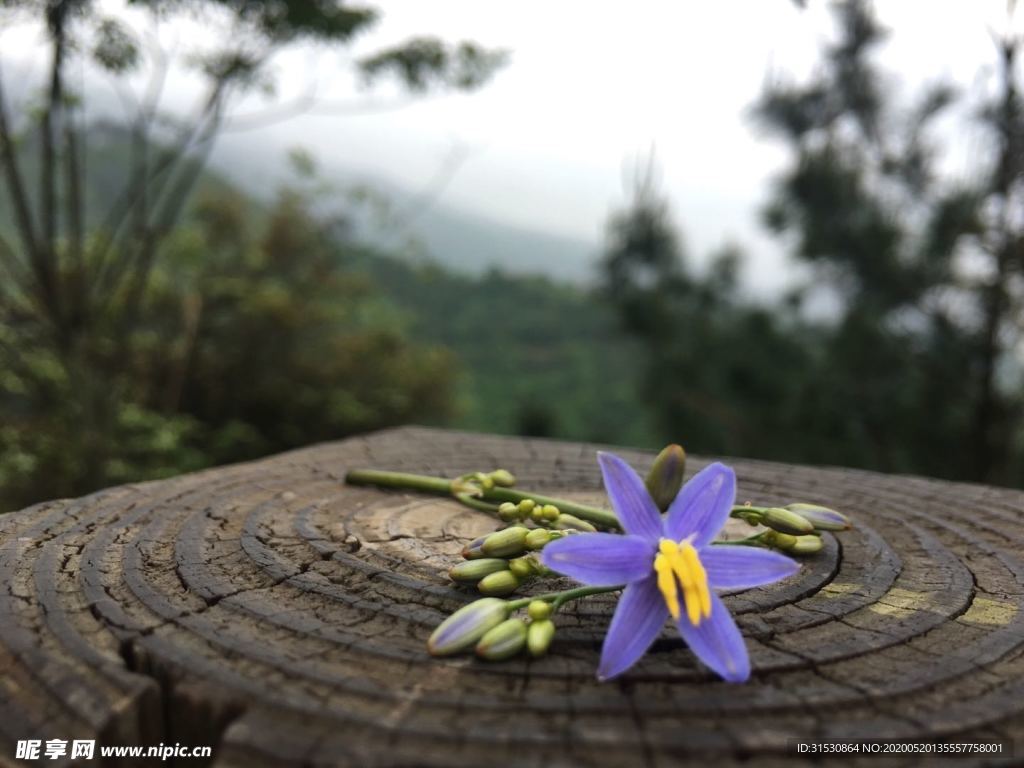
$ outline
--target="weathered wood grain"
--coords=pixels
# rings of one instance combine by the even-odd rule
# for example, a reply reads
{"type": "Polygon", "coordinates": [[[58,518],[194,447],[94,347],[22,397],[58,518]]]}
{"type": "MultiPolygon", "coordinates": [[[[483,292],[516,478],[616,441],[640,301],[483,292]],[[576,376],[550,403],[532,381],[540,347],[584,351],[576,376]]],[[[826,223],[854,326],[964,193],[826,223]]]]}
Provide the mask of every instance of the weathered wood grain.
{"type": "MultiPolygon", "coordinates": [[[[1024,758],[1024,493],[853,471],[737,460],[741,501],[814,501],[843,509],[858,522],[790,581],[725,597],[748,638],[755,676],[745,687],[723,684],[702,668],[669,628],[644,660],[620,681],[598,685],[593,672],[615,597],[594,598],[567,610],[548,658],[483,665],[470,658],[430,659],[423,646],[433,626],[475,594],[443,577],[465,542],[494,528],[493,520],[443,499],[343,485],[346,470],[366,466],[451,476],[478,469],[509,468],[524,487],[602,501],[594,446],[416,429],[396,430],[161,482],[112,489],[82,499],[52,502],[0,517],[0,763],[12,763],[16,739],[95,738],[105,744],[213,744],[216,766],[328,765],[533,766],[793,765],[795,739],[950,737],[1008,742],[1024,758]]],[[[955,765],[996,764],[990,758],[958,759],[955,765]]],[[[639,467],[653,457],[622,450],[639,467]]],[[[918,756],[881,764],[923,765],[918,756]]]]}

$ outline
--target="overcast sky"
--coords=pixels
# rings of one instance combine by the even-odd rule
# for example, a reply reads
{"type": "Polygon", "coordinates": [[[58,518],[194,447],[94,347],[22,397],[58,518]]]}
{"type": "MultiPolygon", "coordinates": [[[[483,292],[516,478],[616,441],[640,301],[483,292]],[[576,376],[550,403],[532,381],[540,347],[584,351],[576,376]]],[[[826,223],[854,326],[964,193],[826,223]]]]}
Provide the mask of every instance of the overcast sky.
{"type": "MultiPolygon", "coordinates": [[[[419,34],[435,34],[450,40],[466,38],[512,51],[510,63],[484,90],[473,94],[429,98],[400,110],[346,117],[312,113],[272,126],[224,137],[228,147],[239,142],[281,155],[290,147],[304,146],[326,164],[372,173],[415,190],[430,184],[454,155],[463,159],[439,201],[507,222],[599,243],[608,212],[623,203],[629,170],[654,147],[662,169],[663,185],[696,258],[729,240],[744,245],[752,257],[748,280],[754,291],[770,291],[781,284],[782,247],[759,227],[757,212],[786,157],[781,147],[757,133],[748,115],[768,72],[807,76],[834,30],[826,2],[811,0],[803,12],[788,0],[724,0],[682,3],[648,0],[619,3],[578,0],[434,0],[383,0],[382,20],[350,53],[296,51],[276,61],[280,98],[301,93],[315,81],[318,97],[330,104],[364,99],[345,64],[352,56],[419,34]]],[[[1006,0],[892,0],[878,3],[879,17],[893,32],[880,62],[900,76],[890,87],[911,94],[919,84],[944,78],[968,88],[988,76],[985,68],[993,59],[992,31],[1006,27],[1006,0]]],[[[951,125],[945,137],[953,144],[949,173],[964,173],[977,153],[977,138],[961,125],[951,125]]],[[[27,58],[32,40],[8,34],[0,38],[4,57],[27,58]]],[[[175,77],[169,84],[169,105],[181,107],[193,91],[187,78],[175,77]]],[[[176,31],[176,44],[186,49],[189,32],[176,31]]],[[[255,101],[240,107],[242,113],[261,108],[255,101]]]]}

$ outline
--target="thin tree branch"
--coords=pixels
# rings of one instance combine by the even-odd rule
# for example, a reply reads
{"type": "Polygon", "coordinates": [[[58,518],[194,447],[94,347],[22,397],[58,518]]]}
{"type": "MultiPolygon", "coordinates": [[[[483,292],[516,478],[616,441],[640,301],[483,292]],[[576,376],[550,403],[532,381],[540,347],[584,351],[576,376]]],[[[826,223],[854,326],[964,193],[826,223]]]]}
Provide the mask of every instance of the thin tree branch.
{"type": "MultiPolygon", "coordinates": [[[[151,195],[159,194],[170,178],[174,176],[182,160],[197,140],[207,121],[221,86],[215,83],[197,119],[181,131],[179,140],[163,152],[151,168],[147,159],[145,165],[136,160],[131,178],[108,211],[105,225],[101,230],[103,241],[97,246],[96,259],[100,266],[95,285],[97,291],[110,290],[110,286],[117,282],[131,256],[124,241],[126,226],[130,220],[135,226],[129,230],[137,238],[144,238],[148,222],[148,208],[151,195]],[[139,219],[135,216],[140,208],[146,211],[146,219],[139,219]],[[106,258],[120,241],[120,252],[114,252],[110,261],[106,258]]],[[[149,152],[148,134],[155,117],[155,102],[151,113],[148,109],[139,119],[136,148],[149,152]]]]}
{"type": "Polygon", "coordinates": [[[28,197],[18,162],[12,129],[8,119],[8,111],[4,93],[2,72],[0,74],[0,154],[7,183],[9,195],[14,208],[17,227],[24,248],[29,258],[34,260],[37,249],[33,220],[28,197]]]}
{"type": "MultiPolygon", "coordinates": [[[[190,152],[182,152],[180,156],[186,158],[185,165],[178,164],[173,175],[174,183],[166,182],[158,201],[154,204],[155,220],[148,226],[140,244],[131,275],[132,279],[128,292],[125,315],[130,325],[134,324],[143,293],[153,267],[159,245],[173,227],[191,191],[203,170],[221,124],[222,102],[218,101],[209,116],[203,131],[196,139],[190,152]]],[[[224,96],[221,90],[218,100],[224,96]]]]}
{"type": "Polygon", "coordinates": [[[58,273],[58,254],[57,239],[58,235],[57,196],[56,190],[59,173],[56,166],[56,137],[59,132],[56,124],[61,120],[63,113],[63,71],[66,43],[64,22],[66,9],[66,3],[59,2],[49,7],[47,22],[52,44],[52,51],[47,104],[42,114],[40,125],[41,130],[40,153],[40,178],[39,187],[42,245],[41,254],[46,261],[47,278],[51,283],[48,287],[56,296],[58,273]]]}
{"type": "Polygon", "coordinates": [[[81,275],[83,267],[84,241],[84,222],[86,215],[86,202],[82,195],[82,179],[84,175],[84,163],[85,157],[79,150],[79,131],[70,118],[64,122],[64,140],[66,148],[65,164],[66,202],[66,216],[68,227],[69,248],[76,272],[81,275]]]}
{"type": "Polygon", "coordinates": [[[2,280],[4,288],[12,285],[24,291],[31,285],[31,276],[26,267],[18,257],[17,253],[4,236],[0,233],[0,263],[10,276],[9,280],[2,280]]]}
{"type": "Polygon", "coordinates": [[[315,97],[316,87],[314,84],[306,93],[287,103],[275,105],[267,109],[230,116],[225,119],[223,125],[223,130],[227,132],[241,132],[261,129],[293,118],[299,115],[307,113],[316,106],[317,101],[315,97]]]}

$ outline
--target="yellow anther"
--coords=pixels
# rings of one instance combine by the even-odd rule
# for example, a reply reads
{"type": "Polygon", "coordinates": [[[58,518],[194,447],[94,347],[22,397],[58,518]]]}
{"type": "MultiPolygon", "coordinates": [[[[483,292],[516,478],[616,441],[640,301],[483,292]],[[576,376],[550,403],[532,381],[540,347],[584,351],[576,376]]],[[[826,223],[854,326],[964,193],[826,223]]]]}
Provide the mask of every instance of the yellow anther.
{"type": "Polygon", "coordinates": [[[688,619],[695,627],[704,618],[709,617],[711,612],[710,593],[707,582],[707,577],[696,550],[688,540],[678,543],[663,538],[659,543],[659,552],[654,561],[658,587],[664,597],[670,613],[675,621],[680,617],[679,590],[681,586],[688,619]]]}
{"type": "Polygon", "coordinates": [[[671,615],[675,621],[680,617],[680,609],[676,582],[669,559],[662,553],[657,555],[654,561],[654,566],[657,576],[657,583],[671,615]]]}
{"type": "MultiPolygon", "coordinates": [[[[684,559],[686,560],[693,575],[698,595],[700,610],[700,615],[704,618],[708,618],[711,613],[711,601],[706,572],[694,547],[688,542],[683,542],[680,548],[684,559]]],[[[693,621],[691,616],[691,622],[697,625],[698,621],[693,621]]]]}

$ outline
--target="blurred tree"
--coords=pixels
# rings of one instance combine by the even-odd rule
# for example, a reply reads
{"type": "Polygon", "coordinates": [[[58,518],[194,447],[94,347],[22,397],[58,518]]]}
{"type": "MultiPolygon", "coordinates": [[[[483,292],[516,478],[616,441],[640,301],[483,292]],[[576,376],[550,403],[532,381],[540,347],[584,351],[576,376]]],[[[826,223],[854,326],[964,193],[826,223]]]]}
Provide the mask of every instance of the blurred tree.
{"type": "MultiPolygon", "coordinates": [[[[0,481],[18,477],[51,478],[52,486],[35,484],[36,494],[77,493],[131,473],[110,473],[111,462],[125,460],[128,442],[119,436],[124,429],[148,431],[154,436],[150,459],[129,462],[141,477],[167,466],[160,451],[196,427],[193,418],[173,408],[185,402],[189,382],[171,377],[163,409],[141,413],[151,379],[132,378],[141,370],[131,363],[145,356],[146,342],[156,340],[146,302],[154,299],[155,283],[168,277],[161,261],[214,141],[238,98],[256,89],[271,89],[273,55],[299,43],[346,46],[369,28],[378,16],[377,10],[344,2],[243,2],[236,0],[129,0],[127,7],[150,18],[154,29],[175,16],[200,21],[214,42],[204,49],[198,39],[187,62],[206,87],[190,118],[171,118],[160,111],[161,94],[171,61],[155,34],[139,35],[124,18],[115,18],[91,0],[1,0],[2,25],[35,24],[45,32],[47,71],[45,87],[32,108],[13,109],[0,71],[0,169],[12,232],[0,232],[0,345],[6,388],[0,395],[5,422],[0,427],[0,481]],[[86,194],[86,172],[104,174],[104,168],[86,167],[85,93],[68,85],[67,69],[78,62],[100,70],[112,79],[126,103],[135,106],[130,120],[130,168],[122,187],[100,215],[86,194]],[[141,97],[130,95],[129,77],[148,72],[150,82],[141,97]],[[55,429],[35,436],[31,451],[23,439],[28,429],[45,421],[55,429]]],[[[354,62],[368,82],[392,74],[414,94],[436,86],[469,90],[483,84],[503,61],[503,55],[467,42],[452,47],[432,38],[418,38],[354,62]]],[[[407,412],[382,388],[382,401],[348,425],[375,425],[407,412]]],[[[226,243],[238,234],[227,209],[209,210],[205,237],[226,243]]],[[[296,255],[281,250],[296,233],[280,220],[262,254],[282,264],[296,255]]],[[[201,331],[201,300],[192,295],[183,305],[185,339],[201,331]]],[[[232,310],[245,314],[252,306],[239,300],[232,310]]],[[[333,351],[354,356],[356,347],[333,351]]]]}
{"type": "Polygon", "coordinates": [[[430,344],[442,344],[457,354],[460,364],[456,426],[477,431],[520,434],[654,447],[658,445],[638,396],[640,349],[618,329],[615,313],[607,304],[596,300],[591,290],[535,276],[514,276],[493,268],[479,278],[373,251],[366,251],[361,265],[407,318],[411,338],[430,344]]]}
{"type": "Polygon", "coordinates": [[[654,415],[664,441],[683,441],[696,450],[739,455],[791,457],[794,443],[791,428],[800,395],[791,375],[804,369],[806,353],[794,321],[786,318],[784,311],[770,311],[744,301],[738,289],[737,272],[743,256],[732,247],[714,255],[708,272],[699,276],[689,267],[666,201],[659,195],[653,162],[637,177],[630,206],[610,219],[602,267],[602,292],[620,314],[625,329],[642,339],[646,348],[645,399],[654,415]]]}
{"type": "Polygon", "coordinates": [[[866,1],[850,0],[836,5],[839,40],[827,48],[820,73],[799,87],[779,82],[770,84],[755,111],[762,124],[789,146],[794,164],[780,179],[765,218],[772,229],[791,238],[798,256],[816,266],[819,281],[831,291],[838,309],[837,322],[827,330],[815,371],[821,385],[807,405],[808,430],[832,435],[835,446],[817,455],[825,460],[988,481],[1020,482],[1020,364],[1013,352],[1019,339],[1021,280],[1022,124],[1015,62],[1020,40],[1009,36],[999,41],[999,85],[980,122],[992,138],[992,154],[979,159],[977,175],[964,181],[950,180],[939,173],[939,152],[929,139],[929,126],[961,98],[942,83],[926,89],[908,108],[884,88],[885,78],[873,65],[872,54],[885,36],[866,1]]]}
{"type": "Polygon", "coordinates": [[[397,316],[370,281],[348,267],[348,245],[339,236],[337,219],[313,211],[323,205],[323,186],[314,177],[281,190],[273,206],[257,215],[253,203],[228,188],[201,191],[189,219],[170,234],[149,281],[127,346],[90,360],[90,376],[73,380],[51,346],[21,346],[20,366],[5,369],[0,385],[0,405],[6,420],[0,431],[0,504],[12,507],[32,499],[77,492],[88,447],[102,452],[104,481],[115,482],[172,474],[400,423],[443,421],[451,412],[456,367],[449,352],[437,346],[410,343],[397,316]],[[110,432],[105,436],[83,430],[76,386],[90,387],[97,400],[109,403],[110,432]],[[101,397],[113,381],[119,389],[101,397]]]}
{"type": "Polygon", "coordinates": [[[871,55],[885,37],[866,1],[850,0],[834,5],[839,33],[815,75],[803,86],[771,81],[755,110],[759,123],[788,146],[793,162],[779,178],[764,217],[769,227],[791,243],[796,256],[814,267],[814,280],[771,311],[757,308],[737,294],[734,279],[736,254],[724,254],[699,278],[688,268],[666,205],[657,194],[650,171],[638,181],[632,206],[611,220],[604,263],[605,290],[626,325],[648,345],[647,398],[670,440],[684,440],[698,450],[839,464],[1015,484],[1022,483],[1022,365],[1018,354],[1024,294],[1024,116],[1016,83],[1018,37],[999,39],[998,83],[979,119],[993,150],[979,160],[977,173],[965,181],[939,173],[941,156],[929,133],[936,119],[965,100],[944,84],[933,84],[907,106],[887,89],[871,55]],[[811,321],[801,307],[813,296],[828,319],[811,321]]]}
{"type": "Polygon", "coordinates": [[[335,220],[311,213],[322,199],[314,181],[282,189],[260,232],[245,232],[254,217],[244,201],[222,193],[200,197],[196,210],[201,226],[178,231],[169,242],[165,269],[153,282],[153,322],[138,365],[151,378],[151,406],[166,412],[183,412],[200,421],[214,437],[206,442],[215,464],[385,426],[443,419],[449,414],[455,366],[450,354],[438,347],[411,345],[370,281],[346,268],[346,245],[337,237],[335,220]]]}

